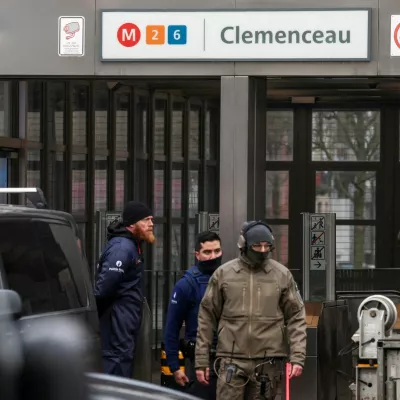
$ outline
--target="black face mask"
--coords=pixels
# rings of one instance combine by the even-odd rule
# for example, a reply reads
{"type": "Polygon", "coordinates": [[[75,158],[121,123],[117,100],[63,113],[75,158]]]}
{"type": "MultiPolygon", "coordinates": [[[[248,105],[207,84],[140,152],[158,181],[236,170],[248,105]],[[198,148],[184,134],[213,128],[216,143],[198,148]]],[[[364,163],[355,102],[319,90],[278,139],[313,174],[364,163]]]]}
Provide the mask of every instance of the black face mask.
{"type": "Polygon", "coordinates": [[[215,271],[221,264],[222,259],[222,255],[218,257],[213,259],[202,261],[198,260],[197,263],[198,269],[199,269],[201,273],[208,275],[212,275],[215,271]]]}
{"type": "Polygon", "coordinates": [[[251,249],[247,249],[247,250],[246,254],[249,260],[256,265],[260,265],[268,258],[269,254],[269,252],[257,252],[251,249]]]}

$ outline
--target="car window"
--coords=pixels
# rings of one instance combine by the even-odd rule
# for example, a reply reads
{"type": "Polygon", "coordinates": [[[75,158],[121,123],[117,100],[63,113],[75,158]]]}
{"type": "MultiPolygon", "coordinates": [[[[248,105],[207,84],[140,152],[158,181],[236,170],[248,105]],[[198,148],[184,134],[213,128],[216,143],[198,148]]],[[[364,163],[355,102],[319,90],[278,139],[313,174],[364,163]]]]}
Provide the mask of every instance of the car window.
{"type": "Polygon", "coordinates": [[[7,287],[20,294],[23,304],[23,316],[32,315],[78,308],[86,306],[87,298],[84,282],[75,281],[72,267],[77,268],[83,265],[74,234],[69,226],[57,222],[42,220],[30,220],[22,219],[0,220],[0,271],[4,274],[7,287]]]}

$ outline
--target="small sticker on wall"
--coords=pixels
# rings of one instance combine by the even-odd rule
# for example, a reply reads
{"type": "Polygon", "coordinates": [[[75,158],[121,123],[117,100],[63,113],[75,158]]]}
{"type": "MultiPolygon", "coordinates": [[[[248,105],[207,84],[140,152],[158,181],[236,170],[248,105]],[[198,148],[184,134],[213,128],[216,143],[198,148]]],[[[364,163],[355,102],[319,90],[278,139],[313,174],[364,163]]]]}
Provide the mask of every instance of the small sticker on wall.
{"type": "Polygon", "coordinates": [[[85,48],[85,17],[64,16],[60,16],[58,20],[58,36],[59,40],[58,47],[58,55],[65,57],[80,57],[84,56],[85,48]]]}

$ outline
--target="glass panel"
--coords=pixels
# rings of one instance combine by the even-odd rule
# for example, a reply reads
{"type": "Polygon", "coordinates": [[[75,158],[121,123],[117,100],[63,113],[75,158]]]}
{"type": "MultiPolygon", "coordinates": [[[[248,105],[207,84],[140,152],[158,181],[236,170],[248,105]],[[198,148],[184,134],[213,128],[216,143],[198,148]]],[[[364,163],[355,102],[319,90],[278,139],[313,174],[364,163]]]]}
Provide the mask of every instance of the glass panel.
{"type": "Polygon", "coordinates": [[[38,81],[29,81],[27,86],[28,96],[27,124],[26,128],[27,136],[27,140],[35,142],[40,142],[42,137],[41,132],[41,122],[42,100],[42,82],[38,81]]]}
{"type": "Polygon", "coordinates": [[[175,223],[172,227],[171,250],[171,254],[172,258],[171,263],[171,270],[174,271],[180,271],[181,269],[182,246],[182,244],[181,225],[177,225],[175,223]]]}
{"type": "Polygon", "coordinates": [[[74,277],[76,270],[83,267],[75,236],[69,226],[58,224],[50,224],[41,220],[32,221],[25,219],[17,220],[11,221],[2,221],[0,229],[0,253],[3,257],[4,269],[10,289],[17,291],[22,301],[22,312],[23,316],[75,309],[86,306],[87,300],[86,289],[74,277]]]}
{"type": "Polygon", "coordinates": [[[178,218],[182,216],[182,179],[183,173],[181,168],[177,169],[173,169],[172,172],[172,217],[178,217],[178,218]]]}
{"type": "MultiPolygon", "coordinates": [[[[37,150],[38,151],[27,151],[27,187],[41,187],[41,151],[37,150]]],[[[28,199],[26,205],[32,206],[32,204],[28,199]]]]}
{"type": "MultiPolygon", "coordinates": [[[[2,157],[1,153],[0,156],[0,188],[7,188],[9,185],[9,180],[10,172],[9,170],[11,166],[8,158],[2,157]]],[[[9,201],[10,195],[6,193],[1,193],[0,196],[0,204],[7,204],[9,201]]]]}
{"type": "Polygon", "coordinates": [[[86,147],[87,143],[87,121],[88,99],[88,87],[84,85],[76,85],[73,87],[72,102],[73,121],[72,125],[73,145],[76,146],[82,146],[86,147]]]}
{"type": "Polygon", "coordinates": [[[60,82],[48,82],[48,90],[47,113],[47,131],[48,137],[51,143],[62,145],[65,143],[64,126],[65,93],[65,84],[60,82]]]}
{"type": "Polygon", "coordinates": [[[375,227],[371,226],[360,226],[338,225],[336,227],[336,267],[339,269],[366,269],[375,268],[375,254],[376,244],[375,227]]]}
{"type": "Polygon", "coordinates": [[[115,205],[117,211],[122,211],[127,198],[128,185],[126,183],[128,176],[127,169],[128,165],[128,161],[125,159],[118,159],[116,165],[116,192],[115,205]]]}
{"type": "Polygon", "coordinates": [[[137,109],[137,113],[138,123],[134,128],[138,130],[135,134],[137,138],[137,145],[136,149],[137,153],[141,154],[145,154],[148,152],[147,145],[148,141],[147,140],[148,116],[149,104],[149,96],[139,96],[138,101],[136,105],[137,109]]]}
{"type": "Polygon", "coordinates": [[[165,216],[164,215],[164,190],[165,184],[164,169],[160,169],[160,167],[158,167],[154,172],[154,186],[153,184],[154,192],[154,216],[159,217],[165,216]]]}
{"type": "Polygon", "coordinates": [[[373,171],[316,171],[316,203],[315,210],[318,212],[331,212],[336,214],[336,219],[375,219],[376,212],[375,208],[376,194],[376,173],[373,171]]]}
{"type": "Polygon", "coordinates": [[[128,140],[129,112],[130,98],[130,94],[126,92],[117,92],[116,95],[116,149],[120,151],[127,151],[128,145],[128,140]]]}
{"type": "Polygon", "coordinates": [[[275,111],[267,111],[266,120],[267,118],[266,149],[266,161],[293,161],[293,110],[277,110],[275,111]]]}
{"type": "Polygon", "coordinates": [[[195,261],[195,254],[194,256],[195,248],[195,224],[189,224],[188,228],[188,265],[183,267],[185,268],[183,269],[188,269],[189,267],[194,265],[195,261]]]}
{"type": "Polygon", "coordinates": [[[219,208],[219,184],[218,169],[215,167],[206,166],[206,182],[205,184],[207,189],[206,192],[206,211],[211,212],[218,212],[219,208]]]}
{"type": "Polygon", "coordinates": [[[288,229],[288,225],[271,225],[271,229],[273,230],[273,234],[275,239],[275,249],[271,257],[283,265],[288,266],[289,256],[288,229]]]}
{"type": "Polygon", "coordinates": [[[157,155],[165,155],[165,137],[166,125],[167,103],[165,100],[160,99],[156,99],[155,104],[155,122],[154,153],[157,155]]]}
{"type": "Polygon", "coordinates": [[[183,126],[184,104],[182,103],[174,103],[173,107],[172,124],[172,158],[183,158],[183,126]]]}
{"type": "Polygon", "coordinates": [[[199,186],[198,188],[199,182],[199,174],[198,170],[190,170],[189,173],[189,218],[194,218],[196,214],[198,212],[199,190],[199,186]]]}
{"type": "Polygon", "coordinates": [[[214,108],[209,108],[206,113],[205,132],[205,154],[206,160],[217,160],[218,156],[217,151],[218,151],[219,137],[220,119],[219,114],[219,110],[214,108]]]}
{"type": "MultiPolygon", "coordinates": [[[[95,91],[94,103],[95,111],[95,149],[108,149],[108,116],[109,94],[109,90],[106,88],[96,88],[95,91]]],[[[117,137],[117,144],[118,142],[118,136],[117,137]]]]}
{"type": "Polygon", "coordinates": [[[155,225],[154,230],[156,241],[154,245],[152,245],[153,253],[153,270],[163,270],[163,266],[164,260],[163,261],[164,237],[164,229],[163,225],[155,225]]]}
{"type": "Polygon", "coordinates": [[[107,157],[96,156],[95,161],[95,211],[106,211],[108,207],[107,206],[107,190],[108,178],[107,171],[108,173],[107,164],[107,157]]]}
{"type": "Polygon", "coordinates": [[[266,218],[289,218],[289,171],[266,171],[266,218]]]}
{"type": "Polygon", "coordinates": [[[72,158],[72,213],[84,213],[86,210],[86,202],[87,166],[86,155],[73,155],[72,158]]]}
{"type": "Polygon", "coordinates": [[[0,136],[7,137],[11,136],[9,119],[10,121],[10,91],[9,82],[0,81],[0,136]]]}
{"type": "Polygon", "coordinates": [[[149,185],[148,174],[148,160],[143,160],[137,159],[137,176],[135,184],[135,192],[136,190],[135,196],[138,200],[148,204],[149,199],[148,192],[149,185]]]}
{"type": "Polygon", "coordinates": [[[48,166],[48,172],[50,184],[49,197],[48,201],[51,208],[58,210],[65,210],[65,202],[66,198],[65,187],[65,167],[66,167],[63,153],[59,153],[51,152],[50,157],[51,157],[50,162],[48,166]]]}
{"type": "Polygon", "coordinates": [[[313,146],[312,161],[379,161],[380,157],[380,111],[317,111],[313,112],[312,131],[312,142],[313,146]]]}
{"type": "Polygon", "coordinates": [[[200,120],[200,109],[191,109],[190,114],[190,126],[189,149],[189,159],[200,159],[200,151],[199,153],[200,145],[200,131],[201,127],[200,120]]]}

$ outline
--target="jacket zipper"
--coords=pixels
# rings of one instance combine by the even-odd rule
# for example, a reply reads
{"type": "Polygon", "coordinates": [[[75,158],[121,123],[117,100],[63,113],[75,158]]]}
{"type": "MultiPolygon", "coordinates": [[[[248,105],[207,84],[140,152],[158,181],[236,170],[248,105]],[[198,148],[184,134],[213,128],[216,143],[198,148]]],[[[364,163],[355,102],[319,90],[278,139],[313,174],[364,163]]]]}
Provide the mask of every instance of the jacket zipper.
{"type": "MultiPolygon", "coordinates": [[[[252,328],[251,325],[252,316],[253,300],[253,273],[251,269],[250,270],[250,291],[249,296],[250,296],[249,315],[249,328],[248,332],[249,336],[249,342],[250,344],[252,328]]],[[[249,345],[249,350],[248,357],[251,358],[251,352],[250,347],[249,345]]]]}
{"type": "Polygon", "coordinates": [[[259,286],[257,289],[257,312],[260,313],[260,294],[261,290],[259,286]]]}
{"type": "Polygon", "coordinates": [[[247,288],[243,287],[242,294],[242,310],[244,313],[245,309],[245,301],[246,289],[247,288]]]}

